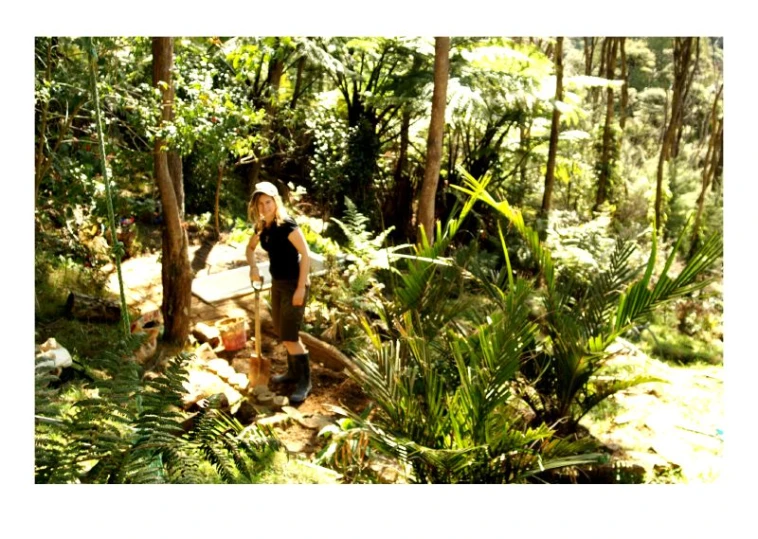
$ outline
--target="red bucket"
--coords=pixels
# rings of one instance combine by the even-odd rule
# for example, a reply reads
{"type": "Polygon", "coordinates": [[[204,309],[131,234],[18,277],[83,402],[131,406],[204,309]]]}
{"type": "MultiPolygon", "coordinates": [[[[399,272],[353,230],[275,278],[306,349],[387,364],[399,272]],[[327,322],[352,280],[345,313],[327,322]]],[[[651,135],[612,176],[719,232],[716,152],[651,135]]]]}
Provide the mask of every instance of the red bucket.
{"type": "Polygon", "coordinates": [[[246,328],[244,318],[225,318],[215,323],[219,332],[225,351],[236,351],[244,348],[247,341],[246,328]]]}

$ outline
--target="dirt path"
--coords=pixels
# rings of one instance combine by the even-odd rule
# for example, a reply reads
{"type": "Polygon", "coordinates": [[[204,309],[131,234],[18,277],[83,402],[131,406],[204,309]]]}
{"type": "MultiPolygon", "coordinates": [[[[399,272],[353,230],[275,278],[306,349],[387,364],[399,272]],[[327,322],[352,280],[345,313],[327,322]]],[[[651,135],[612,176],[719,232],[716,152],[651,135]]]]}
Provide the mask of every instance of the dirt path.
{"type": "Polygon", "coordinates": [[[693,483],[710,483],[716,481],[723,471],[724,427],[724,391],[723,368],[719,366],[674,367],[645,355],[627,342],[622,352],[610,362],[609,366],[618,371],[655,376],[663,381],[646,383],[619,393],[612,397],[584,422],[592,434],[617,451],[617,456],[623,461],[643,466],[650,475],[673,475],[672,479],[693,483]]]}

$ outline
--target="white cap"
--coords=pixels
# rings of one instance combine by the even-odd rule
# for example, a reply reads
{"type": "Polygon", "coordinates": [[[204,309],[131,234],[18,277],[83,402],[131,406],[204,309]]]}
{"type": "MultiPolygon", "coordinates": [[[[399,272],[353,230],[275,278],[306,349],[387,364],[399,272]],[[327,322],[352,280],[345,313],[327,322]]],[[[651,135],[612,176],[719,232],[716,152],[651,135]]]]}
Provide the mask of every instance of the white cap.
{"type": "Polygon", "coordinates": [[[255,190],[253,193],[253,197],[260,193],[265,194],[272,197],[278,196],[279,194],[278,190],[275,185],[269,182],[263,182],[256,183],[255,190]]]}

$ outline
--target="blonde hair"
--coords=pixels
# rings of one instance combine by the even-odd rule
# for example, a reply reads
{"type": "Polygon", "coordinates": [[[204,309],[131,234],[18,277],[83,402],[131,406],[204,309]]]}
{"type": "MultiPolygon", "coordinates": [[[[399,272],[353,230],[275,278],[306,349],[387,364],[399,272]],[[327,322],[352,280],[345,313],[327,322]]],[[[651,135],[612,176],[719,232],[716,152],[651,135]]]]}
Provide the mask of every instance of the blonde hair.
{"type": "MultiPolygon", "coordinates": [[[[260,217],[257,206],[257,202],[260,196],[266,193],[255,193],[249,203],[247,211],[249,220],[254,224],[254,228],[257,233],[262,231],[264,227],[264,222],[260,217]]],[[[278,225],[281,225],[289,215],[285,207],[281,196],[278,194],[272,197],[276,203],[275,220],[278,225]]]]}

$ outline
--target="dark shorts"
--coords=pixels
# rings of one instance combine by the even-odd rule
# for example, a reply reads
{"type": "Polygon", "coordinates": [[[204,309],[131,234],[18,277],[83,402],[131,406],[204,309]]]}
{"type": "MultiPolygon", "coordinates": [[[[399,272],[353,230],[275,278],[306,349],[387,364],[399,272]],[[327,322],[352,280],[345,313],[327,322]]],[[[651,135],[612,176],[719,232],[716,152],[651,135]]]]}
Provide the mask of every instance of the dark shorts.
{"type": "Polygon", "coordinates": [[[308,301],[310,293],[310,286],[306,284],[306,289],[304,301],[302,306],[296,307],[292,306],[292,301],[294,293],[297,287],[297,281],[291,281],[273,280],[271,287],[271,311],[274,329],[281,341],[286,341],[297,342],[299,339],[299,333],[303,318],[305,309],[305,305],[308,301]]]}

